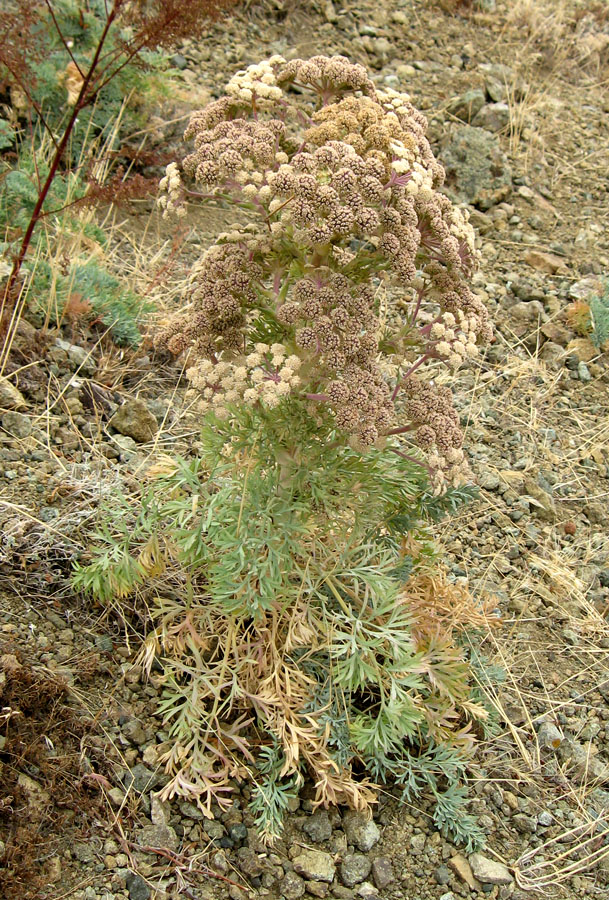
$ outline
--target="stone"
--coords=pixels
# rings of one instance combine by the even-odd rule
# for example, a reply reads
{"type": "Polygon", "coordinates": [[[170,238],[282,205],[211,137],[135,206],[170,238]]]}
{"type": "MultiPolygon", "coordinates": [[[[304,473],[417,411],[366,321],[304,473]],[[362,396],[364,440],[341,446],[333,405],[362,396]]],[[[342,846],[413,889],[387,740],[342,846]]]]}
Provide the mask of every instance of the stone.
{"type": "Polygon", "coordinates": [[[315,850],[304,850],[292,860],[295,872],[307,879],[315,881],[327,882],[329,884],[333,881],[336,871],[336,867],[330,854],[323,851],[315,850]]]}
{"type": "Polygon", "coordinates": [[[84,375],[91,376],[95,373],[97,366],[89,351],[78,345],[72,344],[58,337],[55,342],[55,346],[59,351],[63,351],[72,369],[77,370],[84,375]]]}
{"type": "Polygon", "coordinates": [[[109,425],[121,434],[131,438],[139,443],[144,443],[153,439],[158,432],[158,424],[156,419],[142,400],[136,398],[125,401],[109,421],[109,425]]]}
{"type": "Polygon", "coordinates": [[[483,91],[479,89],[473,89],[450,101],[447,107],[448,113],[465,122],[471,123],[473,119],[485,104],[485,96],[483,91]]]}
{"type": "Polygon", "coordinates": [[[151,823],[143,826],[138,833],[138,842],[141,847],[163,848],[170,850],[177,850],[180,842],[174,829],[167,825],[158,825],[151,823]]]}
{"type": "Polygon", "coordinates": [[[446,171],[446,181],[445,186],[452,199],[458,202],[465,202],[484,210],[496,205],[507,198],[512,188],[512,175],[509,163],[501,148],[498,137],[483,129],[467,125],[453,125],[441,142],[438,157],[446,171]]]}
{"type": "Polygon", "coordinates": [[[566,347],[573,338],[574,337],[574,333],[563,325],[555,321],[545,322],[541,328],[541,332],[548,340],[560,345],[562,347],[566,347]]]}
{"type": "Polygon", "coordinates": [[[434,878],[437,884],[441,885],[445,885],[449,883],[451,879],[451,875],[450,871],[446,865],[439,865],[434,871],[434,878]]]}
{"type": "Polygon", "coordinates": [[[579,378],[583,383],[587,383],[591,381],[592,377],[589,369],[585,361],[581,360],[578,364],[577,371],[579,378]]]}
{"type": "Polygon", "coordinates": [[[357,887],[356,894],[364,900],[375,900],[380,896],[378,891],[376,887],[369,882],[364,882],[357,887]]]}
{"type": "Polygon", "coordinates": [[[29,814],[33,817],[42,816],[48,809],[50,802],[50,795],[41,785],[29,776],[24,773],[19,773],[17,783],[27,796],[29,814]]]}
{"type": "Polygon", "coordinates": [[[240,871],[250,879],[258,877],[263,873],[263,865],[258,855],[249,847],[243,846],[237,852],[237,865],[240,871]]]}
{"type": "Polygon", "coordinates": [[[126,879],[126,885],[129,895],[129,900],[149,900],[152,892],[151,889],[144,879],[139,875],[131,872],[126,879]]]}
{"type": "Polygon", "coordinates": [[[566,269],[565,259],[552,253],[531,249],[525,254],[524,258],[526,263],[533,268],[544,273],[552,275],[558,272],[566,269]]]}
{"type": "Polygon", "coordinates": [[[307,881],[305,884],[306,893],[319,898],[324,898],[328,896],[329,887],[327,883],[315,881],[307,881]]]}
{"type": "Polygon", "coordinates": [[[427,839],[425,834],[415,834],[411,837],[410,844],[413,854],[417,855],[423,853],[426,843],[427,839]]]}
{"type": "Polygon", "coordinates": [[[380,839],[380,831],[373,819],[360,812],[354,811],[348,811],[343,818],[343,829],[349,843],[356,846],[361,852],[368,852],[380,839]]]}
{"type": "Polygon", "coordinates": [[[131,769],[126,772],[123,778],[123,782],[126,788],[131,788],[138,793],[142,793],[147,790],[151,790],[155,787],[159,777],[151,770],[142,764],[138,763],[131,769]]]}
{"type": "Polygon", "coordinates": [[[474,890],[478,888],[478,881],[474,875],[469,861],[461,854],[457,854],[450,858],[448,862],[449,867],[455,872],[460,879],[466,883],[471,890],[474,890]]]}
{"type": "Polygon", "coordinates": [[[303,879],[294,872],[287,872],[279,885],[281,894],[288,900],[296,900],[305,894],[305,883],[303,879]]]}
{"type": "Polygon", "coordinates": [[[533,501],[531,504],[534,513],[542,520],[552,523],[556,521],[557,515],[556,505],[552,496],[546,491],[534,480],[530,478],[526,478],[524,482],[523,488],[525,495],[533,501]]]}
{"type": "Polygon", "coordinates": [[[352,887],[364,881],[368,876],[371,870],[371,863],[366,855],[359,853],[353,853],[345,856],[340,866],[340,876],[343,883],[348,887],[352,887]]]}
{"type": "Polygon", "coordinates": [[[130,719],[122,726],[121,731],[124,736],[132,743],[139,746],[146,742],[146,734],[140,722],[136,719],[130,719]]]}
{"type": "Polygon", "coordinates": [[[469,863],[474,876],[481,882],[485,884],[500,885],[507,885],[512,883],[513,879],[508,869],[503,863],[490,859],[479,853],[474,853],[469,858],[469,863]]]}
{"type": "Polygon", "coordinates": [[[548,811],[543,811],[538,815],[537,820],[538,824],[543,827],[548,827],[552,825],[554,821],[554,817],[548,811]]]}
{"type": "Polygon", "coordinates": [[[13,436],[19,439],[25,439],[32,433],[32,425],[29,417],[20,412],[14,411],[7,411],[2,417],[2,425],[3,429],[13,436]]]}
{"type": "Polygon", "coordinates": [[[27,403],[21,392],[4,376],[0,376],[0,409],[18,410],[27,408],[27,403]]]}
{"type": "Polygon", "coordinates": [[[523,834],[532,834],[536,832],[537,828],[537,823],[535,819],[523,813],[518,813],[512,816],[511,821],[517,831],[523,834]]]}
{"type": "Polygon", "coordinates": [[[507,103],[501,102],[486,104],[478,112],[473,119],[473,124],[478,127],[490,132],[495,133],[502,131],[509,125],[510,119],[510,109],[507,103]]]}
{"type": "Polygon", "coordinates": [[[377,857],[372,862],[372,874],[375,885],[380,890],[382,890],[395,881],[395,876],[392,864],[390,859],[386,857],[377,857]]]}
{"type": "Polygon", "coordinates": [[[540,748],[547,749],[556,750],[561,744],[563,740],[563,735],[555,724],[548,722],[542,722],[537,733],[537,738],[540,748]]]}
{"type": "Polygon", "coordinates": [[[307,819],[303,825],[303,830],[313,842],[320,842],[329,840],[332,834],[332,826],[327,811],[323,810],[317,810],[307,819]]]}

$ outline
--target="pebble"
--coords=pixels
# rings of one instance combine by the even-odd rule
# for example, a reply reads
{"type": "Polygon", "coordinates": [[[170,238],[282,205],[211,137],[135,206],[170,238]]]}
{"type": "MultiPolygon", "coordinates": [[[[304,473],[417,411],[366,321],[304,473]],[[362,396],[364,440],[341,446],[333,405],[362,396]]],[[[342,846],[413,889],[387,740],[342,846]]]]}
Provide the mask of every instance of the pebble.
{"type": "Polygon", "coordinates": [[[380,831],[373,819],[368,817],[362,813],[354,811],[348,811],[343,818],[343,828],[349,843],[356,846],[361,852],[367,852],[372,849],[380,839],[380,831]]]}
{"type": "Polygon", "coordinates": [[[475,853],[469,856],[469,864],[474,875],[480,882],[495,885],[506,885],[512,883],[513,879],[508,869],[503,863],[489,858],[479,853],[475,853]]]}
{"type": "Polygon", "coordinates": [[[324,810],[317,810],[307,819],[303,825],[303,830],[313,842],[320,842],[329,840],[332,834],[332,826],[329,817],[328,812],[324,810]]]}
{"type": "Polygon", "coordinates": [[[336,869],[332,856],[324,851],[314,850],[302,850],[292,861],[295,872],[307,879],[330,883],[333,881],[336,869]]]}

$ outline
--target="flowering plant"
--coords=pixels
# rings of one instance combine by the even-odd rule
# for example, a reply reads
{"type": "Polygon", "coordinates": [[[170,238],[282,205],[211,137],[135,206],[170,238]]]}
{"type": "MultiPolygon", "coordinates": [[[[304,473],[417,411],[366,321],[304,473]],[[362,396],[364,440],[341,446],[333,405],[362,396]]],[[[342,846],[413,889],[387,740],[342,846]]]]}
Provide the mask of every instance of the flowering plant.
{"type": "Polygon", "coordinates": [[[162,182],[164,209],[180,213],[189,199],[215,198],[242,208],[249,220],[221,235],[193,271],[190,304],[159,338],[175,353],[189,352],[188,375],[205,411],[198,457],[188,460],[162,458],[152,467],[153,483],[136,517],[126,504],[112,511],[89,564],[78,569],[75,583],[108,604],[134,594],[155,620],[142,654],[146,670],[158,659],[163,667],[161,705],[170,741],[162,760],[170,777],[161,795],[194,799],[208,817],[228,803],[242,780],[253,782],[250,807],[259,830],[270,839],[280,834],[283,814],[307,774],[315,781],[315,804],[344,803],[363,810],[375,802],[379,782],[394,781],[407,799],[430,793],[437,825],[472,848],[481,841],[461,784],[475,735],[489,718],[480,686],[487,672],[478,649],[467,642],[467,627],[483,628],[487,618],[465,589],[447,582],[425,526],[464,501],[468,489],[445,485],[464,476],[461,432],[448,389],[420,379],[419,370],[429,360],[444,360],[455,369],[491,333],[485,310],[466,284],[475,264],[474,234],[465,217],[437,190],[444,176],[424,135],[425,121],[403,94],[376,91],[363,68],[340,57],[288,62],[275,57],[237,74],[229,83],[226,96],[193,115],[187,132],[196,146],[183,165],[190,187],[173,163],[162,182]],[[397,295],[393,318],[385,298],[397,295]],[[419,448],[397,444],[411,436],[419,448]]]}
{"type": "Polygon", "coordinates": [[[463,476],[462,434],[449,389],[420,379],[426,361],[441,360],[454,370],[492,335],[487,312],[468,284],[478,259],[469,218],[439,191],[444,175],[425,136],[426,121],[402,92],[376,90],[363,67],[340,57],[286,61],[278,55],[238,73],[227,84],[226,95],[192,116],[185,137],[194,139],[195,150],[184,159],[183,170],[195,187],[185,188],[177,165],[172,162],[161,184],[164,211],[184,213],[186,199],[219,198],[248,212],[250,221],[220,235],[193,272],[191,306],[162,336],[173,353],[191,349],[188,377],[201,394],[204,408],[226,418],[234,404],[244,403],[273,409],[286,397],[299,398],[317,420],[330,418],[355,449],[383,445],[389,435],[405,435],[424,451],[436,485],[463,476]],[[382,297],[395,297],[402,314],[390,316],[382,297]]]}

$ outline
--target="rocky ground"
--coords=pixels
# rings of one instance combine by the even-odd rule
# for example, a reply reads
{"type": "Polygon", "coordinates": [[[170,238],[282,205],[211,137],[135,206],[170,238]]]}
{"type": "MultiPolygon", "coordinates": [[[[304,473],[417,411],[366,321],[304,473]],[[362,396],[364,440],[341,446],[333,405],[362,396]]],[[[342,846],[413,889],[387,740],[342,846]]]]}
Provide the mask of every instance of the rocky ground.
{"type": "MultiPolygon", "coordinates": [[[[609,360],[571,330],[566,313],[571,301],[586,295],[609,268],[609,153],[606,55],[609,25],[601,4],[579,3],[590,14],[559,21],[559,3],[441,3],[401,0],[308,3],[265,3],[210,30],[207,41],[183,46],[174,61],[197,104],[218,94],[231,72],[264,56],[341,52],[369,66],[380,83],[406,90],[429,118],[430,132],[453,198],[468,205],[481,238],[482,266],[475,283],[496,322],[496,340],[475,369],[461,374],[456,395],[482,497],[439,532],[454,580],[466,580],[476,593],[495,595],[503,625],[485,640],[487,651],[506,672],[505,684],[493,697],[500,726],[498,737],[481,746],[472,773],[472,802],[489,840],[482,854],[466,855],[432,829],[427,806],[401,806],[389,791],[370,822],[345,810],[313,811],[307,791],[291,811],[285,836],[271,850],[258,843],[247,809],[247,789],[229,811],[208,822],[193,804],[164,805],[153,794],[164,778],[156,763],[168,739],[156,714],[157,690],[132,663],[139,643],[137,622],[120,622],[70,594],[67,577],[74,557],[84,549],[100,498],[136,488],[149,459],[161,449],[186,449],[197,431],[175,369],[143,350],[125,355],[68,328],[43,338],[24,320],[14,350],[15,372],[0,383],[0,592],[0,872],[2,897],[92,900],[247,897],[381,897],[390,900],[448,900],[475,895],[523,900],[531,889],[563,897],[605,896],[609,888],[609,544],[607,529],[609,406],[609,360]]],[[[174,274],[178,275],[223,221],[221,212],[192,221],[174,274]]],[[[158,240],[161,224],[139,210],[122,230],[158,240]]],[[[124,239],[125,258],[140,241],[124,239]]]]}

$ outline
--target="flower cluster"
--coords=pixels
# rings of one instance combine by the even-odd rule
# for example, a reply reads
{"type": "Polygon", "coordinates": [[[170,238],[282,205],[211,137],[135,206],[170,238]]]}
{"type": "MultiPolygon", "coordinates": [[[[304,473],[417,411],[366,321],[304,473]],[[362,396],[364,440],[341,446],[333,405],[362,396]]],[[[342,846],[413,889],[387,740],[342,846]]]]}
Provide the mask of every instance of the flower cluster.
{"type": "Polygon", "coordinates": [[[208,358],[201,359],[187,371],[187,376],[195,388],[201,392],[201,411],[206,412],[212,408],[220,419],[229,418],[231,404],[244,403],[251,405],[258,403],[268,409],[274,408],[300,384],[300,378],[297,373],[303,361],[296,355],[290,355],[281,343],[269,344],[258,342],[251,353],[231,360],[223,360],[213,363],[208,358]]]}
{"type": "Polygon", "coordinates": [[[171,212],[181,217],[187,214],[185,204],[184,206],[182,184],[179,170],[176,163],[170,163],[167,167],[166,174],[159,183],[159,187],[162,192],[159,198],[159,204],[164,211],[162,216],[166,219],[171,212]]]}
{"type": "MultiPolygon", "coordinates": [[[[456,477],[463,460],[457,414],[450,412],[450,392],[427,387],[419,379],[424,362],[442,360],[453,370],[478,354],[478,345],[492,337],[487,311],[467,283],[477,263],[475,236],[467,216],[438,191],[445,178],[425,135],[426,122],[404,93],[376,91],[364,68],[340,57],[290,61],[275,57],[235,74],[225,96],[192,116],[185,136],[194,139],[194,149],[184,160],[183,171],[203,192],[257,215],[259,224],[236,225],[217,239],[193,274],[191,311],[173,324],[164,337],[173,353],[190,349],[194,362],[188,374],[208,405],[228,409],[232,402],[258,403],[271,408],[289,394],[301,398],[315,417],[328,415],[356,447],[367,447],[395,433],[414,440],[424,452],[439,484],[445,476],[456,477]],[[382,316],[378,296],[381,283],[404,313],[402,320],[382,316]],[[397,423],[398,408],[409,416],[409,425],[397,423]]],[[[162,183],[164,209],[179,208],[183,190],[174,164],[162,183]]]]}

